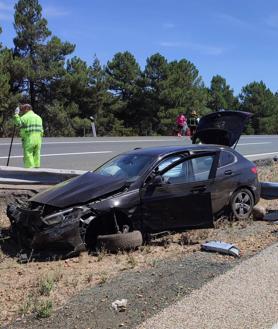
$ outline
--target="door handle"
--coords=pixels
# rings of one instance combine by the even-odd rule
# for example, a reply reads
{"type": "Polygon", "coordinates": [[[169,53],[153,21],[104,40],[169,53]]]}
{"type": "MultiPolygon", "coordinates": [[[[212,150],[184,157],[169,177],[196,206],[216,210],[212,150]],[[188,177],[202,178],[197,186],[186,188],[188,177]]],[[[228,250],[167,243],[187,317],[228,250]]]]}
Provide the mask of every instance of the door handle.
{"type": "Polygon", "coordinates": [[[232,174],[232,170],[227,170],[223,173],[226,175],[231,175],[232,174]]]}
{"type": "Polygon", "coordinates": [[[192,189],[191,192],[194,193],[201,193],[205,191],[206,191],[207,187],[204,185],[200,185],[202,186],[197,186],[192,189]]]}

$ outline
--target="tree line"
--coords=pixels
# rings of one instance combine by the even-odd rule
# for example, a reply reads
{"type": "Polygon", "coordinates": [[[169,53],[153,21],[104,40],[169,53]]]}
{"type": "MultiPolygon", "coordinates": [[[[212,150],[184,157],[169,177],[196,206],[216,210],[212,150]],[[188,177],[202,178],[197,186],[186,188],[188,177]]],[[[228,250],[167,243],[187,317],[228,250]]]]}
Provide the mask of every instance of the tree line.
{"type": "MultiPolygon", "coordinates": [[[[128,51],[116,53],[112,59],[103,66],[95,55],[89,65],[79,57],[73,56],[75,45],[61,40],[48,29],[47,21],[42,15],[42,8],[38,0],[18,0],[15,5],[14,20],[15,35],[13,48],[8,48],[0,42],[0,137],[11,136],[13,123],[11,117],[19,101],[25,100],[31,103],[34,109],[44,120],[45,136],[83,136],[90,131],[90,116],[95,117],[98,136],[162,135],[172,134],[175,124],[175,119],[180,112],[189,115],[194,110],[201,116],[214,111],[225,109],[248,111],[254,114],[245,132],[251,134],[278,134],[278,94],[273,92],[262,82],[252,82],[243,87],[239,95],[235,96],[233,90],[227,83],[225,78],[219,75],[213,76],[209,87],[206,87],[198,70],[194,64],[186,59],[169,61],[159,53],[147,57],[145,67],[141,68],[133,55],[128,51]]],[[[0,26],[0,38],[2,30],[0,26]]]]}

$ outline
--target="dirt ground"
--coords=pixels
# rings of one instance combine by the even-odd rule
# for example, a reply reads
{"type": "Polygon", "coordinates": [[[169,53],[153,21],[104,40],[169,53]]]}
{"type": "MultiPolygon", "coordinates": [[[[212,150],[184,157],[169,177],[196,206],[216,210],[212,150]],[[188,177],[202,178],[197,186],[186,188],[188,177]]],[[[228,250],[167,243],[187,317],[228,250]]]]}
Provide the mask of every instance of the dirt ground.
{"type": "Polygon", "coordinates": [[[86,289],[74,296],[62,308],[58,310],[50,318],[37,320],[35,317],[28,317],[20,321],[16,321],[7,328],[11,329],[23,329],[28,328],[37,329],[41,328],[94,329],[113,329],[122,327],[131,329],[162,309],[177,301],[184,296],[190,294],[193,290],[201,288],[203,284],[215,277],[223,273],[237,264],[241,259],[222,258],[215,254],[203,253],[199,251],[180,256],[174,259],[166,258],[157,262],[154,266],[144,269],[143,268],[131,271],[126,271],[106,282],[86,289]],[[127,306],[125,311],[121,312],[115,311],[111,306],[113,301],[123,298],[127,298],[127,306]]]}
{"type": "MultiPolygon", "coordinates": [[[[55,315],[55,319],[60,316],[62,329],[63,320],[67,313],[72,322],[68,322],[65,328],[74,328],[73,323],[79,323],[76,328],[83,328],[80,317],[88,309],[83,302],[90,295],[95,293],[95,302],[90,304],[91,310],[96,322],[92,328],[115,328],[110,324],[113,318],[121,326],[131,328],[132,324],[138,323],[156,311],[199,286],[209,279],[233,266],[240,260],[227,256],[200,252],[200,244],[207,240],[215,239],[233,243],[241,250],[241,259],[251,256],[277,240],[278,236],[278,226],[259,221],[229,221],[221,218],[216,224],[214,229],[196,230],[166,236],[143,246],[138,250],[127,253],[109,254],[104,250],[94,256],[83,253],[78,257],[65,260],[46,261],[42,262],[31,261],[26,264],[21,264],[17,262],[16,252],[12,254],[5,251],[14,247],[10,239],[2,239],[0,254],[0,326],[6,326],[15,320],[14,327],[41,327],[40,321],[34,322],[30,319],[47,317],[57,310],[61,310],[55,315]],[[116,316],[111,310],[111,302],[113,298],[129,298],[129,303],[134,300],[133,309],[116,316]],[[79,305],[85,311],[77,313],[73,310],[70,301],[79,305]],[[185,263],[188,267],[186,276],[179,271],[185,263]],[[102,316],[94,315],[97,308],[101,310],[109,310],[109,313],[96,312],[102,316]],[[174,280],[179,283],[177,288],[173,290],[174,280]],[[132,289],[137,281],[139,285],[137,290],[132,289]],[[146,290],[151,297],[152,301],[146,297],[146,290]],[[184,277],[189,282],[186,286],[184,277]],[[165,279],[160,278],[163,272],[165,279]],[[147,280],[153,277],[157,280],[147,280]],[[168,284],[170,289],[164,289],[168,284]]],[[[262,181],[278,181],[278,164],[274,163],[270,166],[259,167],[259,174],[262,181]]],[[[0,206],[0,228],[7,228],[8,224],[4,208],[0,206]]],[[[278,200],[270,201],[261,200],[261,204],[271,209],[278,209],[278,200]]],[[[43,327],[53,328],[53,317],[49,317],[43,327]]]]}

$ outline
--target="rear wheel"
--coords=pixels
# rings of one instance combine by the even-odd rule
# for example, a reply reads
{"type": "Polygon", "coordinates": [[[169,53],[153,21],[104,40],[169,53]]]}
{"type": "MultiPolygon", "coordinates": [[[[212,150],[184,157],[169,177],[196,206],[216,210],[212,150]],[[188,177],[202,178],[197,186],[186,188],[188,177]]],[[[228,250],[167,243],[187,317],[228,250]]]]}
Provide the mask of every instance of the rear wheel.
{"type": "Polygon", "coordinates": [[[254,205],[254,198],[252,192],[246,188],[241,188],[234,193],[231,199],[231,207],[233,214],[237,220],[244,220],[249,218],[252,212],[254,205]]]}

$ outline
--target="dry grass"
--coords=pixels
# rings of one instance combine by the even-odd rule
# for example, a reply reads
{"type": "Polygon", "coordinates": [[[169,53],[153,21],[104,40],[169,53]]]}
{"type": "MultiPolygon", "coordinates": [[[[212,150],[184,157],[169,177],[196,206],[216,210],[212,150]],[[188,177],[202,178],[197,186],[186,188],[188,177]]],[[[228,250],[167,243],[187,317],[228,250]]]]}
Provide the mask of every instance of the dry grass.
{"type": "MultiPolygon", "coordinates": [[[[45,317],[50,315],[53,310],[61,306],[71,297],[82,289],[96,285],[103,284],[123,271],[140,271],[150,267],[154,267],[160,259],[173,258],[200,250],[200,243],[210,239],[215,239],[235,243],[240,249],[242,255],[249,255],[264,248],[278,239],[273,232],[278,226],[272,225],[262,222],[247,221],[231,222],[221,218],[216,224],[216,229],[193,230],[186,232],[165,236],[132,252],[126,253],[110,254],[102,249],[97,256],[92,256],[85,252],[78,257],[69,259],[44,262],[30,262],[26,264],[18,264],[16,259],[8,256],[0,249],[0,271],[1,275],[0,288],[0,298],[1,302],[0,315],[0,326],[6,324],[17,317],[23,317],[30,313],[34,313],[38,317],[45,317]]],[[[262,180],[269,180],[278,178],[278,165],[274,164],[271,168],[259,168],[259,174],[262,180]]],[[[260,202],[265,206],[278,209],[278,200],[260,202]]],[[[0,221],[0,227],[8,227],[8,222],[3,212],[0,221]]],[[[227,258],[230,256],[218,256],[227,258]]]]}
{"type": "MultiPolygon", "coordinates": [[[[278,182],[278,164],[276,161],[272,166],[260,167],[258,167],[258,173],[260,181],[265,181],[278,182]]],[[[278,209],[278,200],[265,200],[261,199],[259,203],[261,205],[267,208],[268,209],[278,209]]]]}
{"type": "Polygon", "coordinates": [[[0,227],[1,229],[9,227],[9,223],[6,216],[6,210],[7,200],[3,199],[5,198],[0,198],[0,227]]]}
{"type": "Polygon", "coordinates": [[[138,270],[145,270],[143,268],[154,267],[160,259],[171,258],[175,258],[185,254],[194,252],[200,250],[200,243],[208,239],[218,239],[229,242],[235,243],[241,250],[242,254],[247,254],[262,248],[276,240],[276,237],[270,232],[275,228],[264,223],[264,228],[258,237],[258,230],[254,230],[247,234],[240,235],[239,231],[247,230],[242,223],[234,223],[232,227],[227,223],[223,222],[220,229],[194,230],[186,233],[188,241],[194,241],[194,244],[184,244],[184,234],[173,234],[171,243],[167,244],[167,248],[163,245],[149,245],[131,253],[107,254],[100,262],[96,256],[91,256],[85,253],[78,257],[66,260],[62,260],[41,263],[33,262],[26,264],[18,264],[14,258],[8,258],[0,264],[1,275],[0,292],[1,304],[0,317],[5,324],[17,316],[23,316],[32,312],[38,313],[34,306],[38,303],[38,299],[43,301],[46,299],[52,301],[53,309],[63,304],[72,296],[82,289],[99,284],[105,284],[109,279],[123,271],[138,270]]]}
{"type": "Polygon", "coordinates": [[[278,182],[278,163],[276,162],[275,162],[270,166],[262,166],[264,167],[258,166],[257,168],[260,181],[267,181],[278,182]]]}

